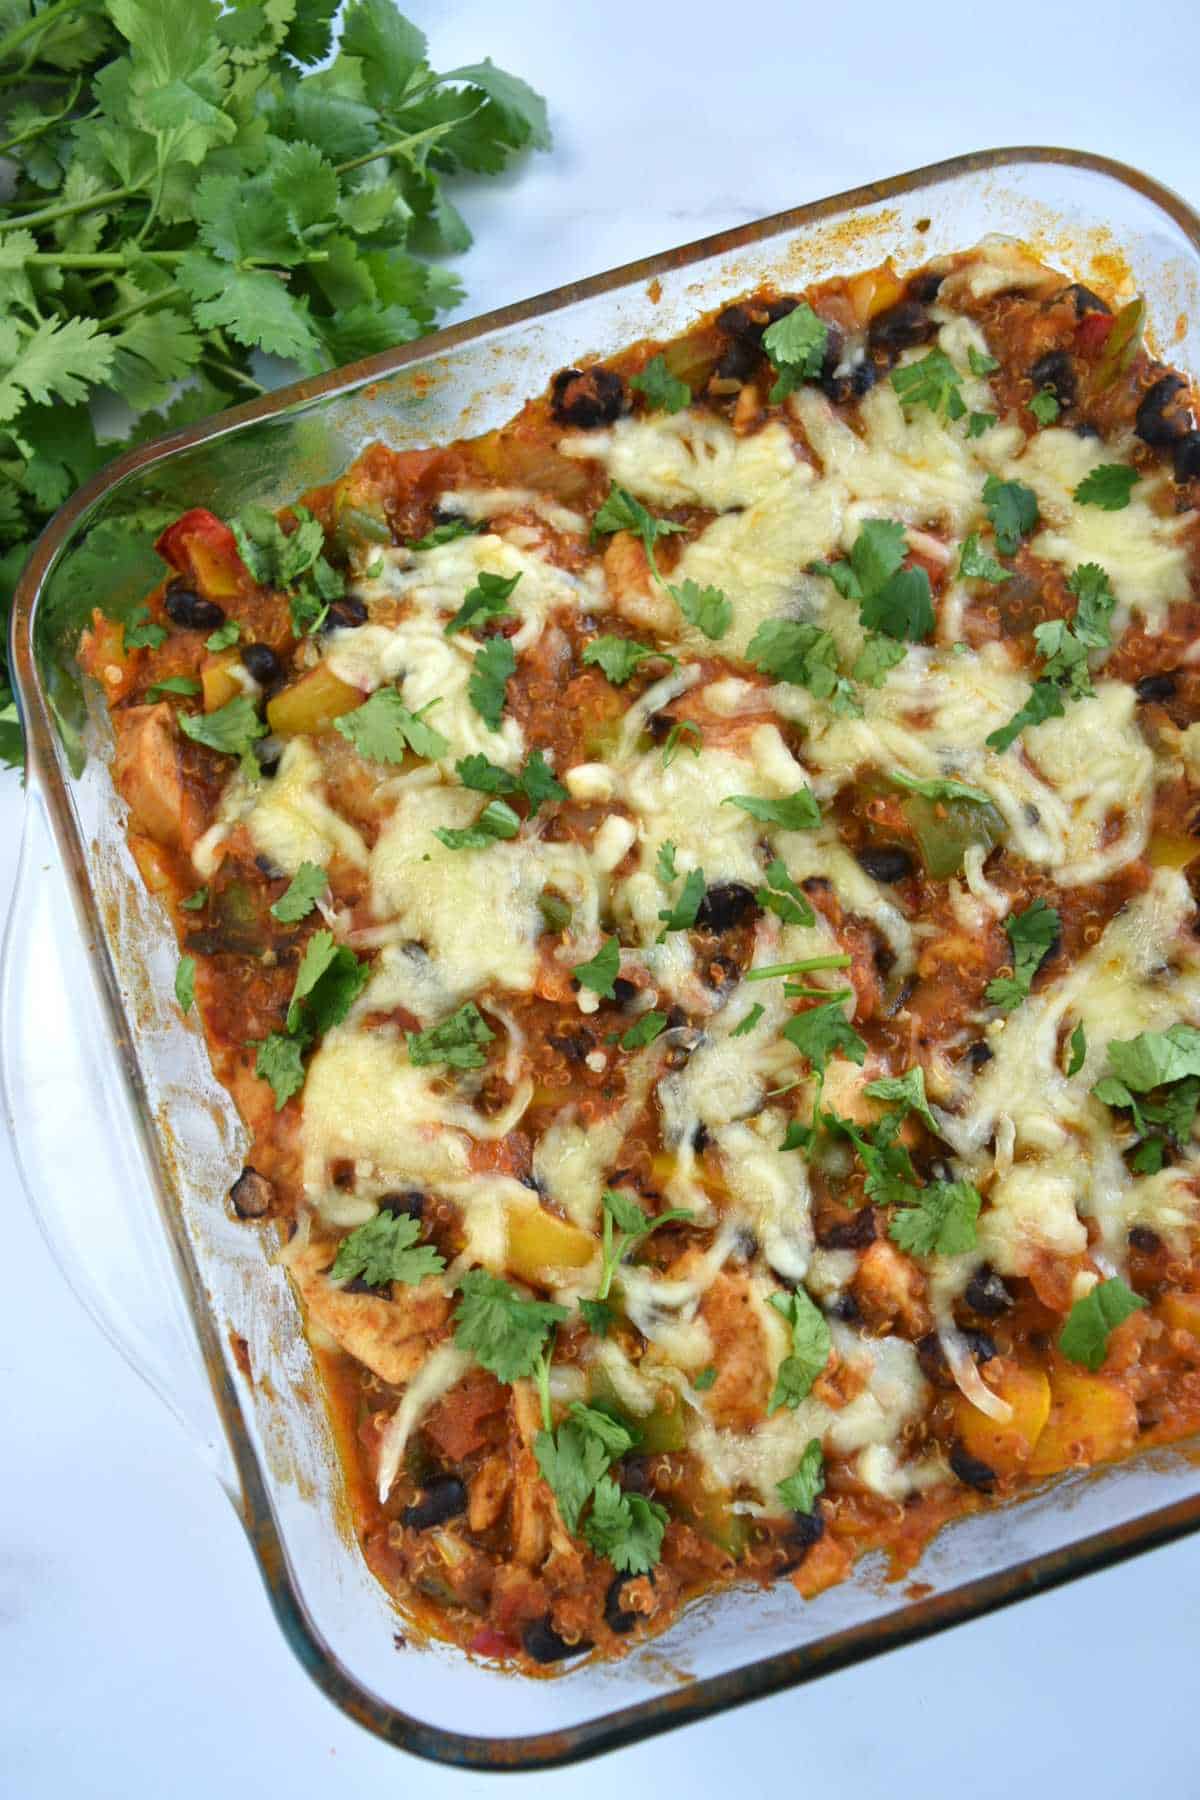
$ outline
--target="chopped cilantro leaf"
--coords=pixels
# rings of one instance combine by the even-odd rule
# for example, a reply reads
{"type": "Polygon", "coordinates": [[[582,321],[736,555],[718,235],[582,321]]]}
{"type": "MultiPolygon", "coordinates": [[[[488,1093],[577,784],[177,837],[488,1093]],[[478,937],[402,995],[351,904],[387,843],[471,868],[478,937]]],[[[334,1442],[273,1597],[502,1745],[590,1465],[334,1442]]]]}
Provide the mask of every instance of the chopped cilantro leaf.
{"type": "Polygon", "coordinates": [[[761,907],[772,912],[786,924],[809,926],[815,922],[815,913],[802,891],[789,875],[785,864],[776,857],[768,865],[765,877],[765,884],[756,891],[756,902],[761,907]]]}
{"type": "Polygon", "coordinates": [[[808,1442],[797,1468],[793,1474],[777,1484],[776,1491],[791,1512],[809,1516],[814,1510],[817,1498],[825,1487],[824,1462],[821,1440],[814,1437],[808,1442]]]}
{"type": "Polygon", "coordinates": [[[1024,704],[1005,725],[990,733],[985,741],[989,748],[1002,752],[1010,746],[1026,727],[1044,722],[1048,719],[1064,716],[1065,710],[1062,689],[1053,680],[1039,680],[1033,686],[1024,704]]]}
{"type": "Polygon", "coordinates": [[[794,1411],[808,1395],[818,1377],[827,1365],[833,1344],[827,1320],[802,1287],[791,1292],[770,1294],[769,1301],[791,1327],[791,1351],[779,1365],[775,1386],[768,1405],[768,1417],[783,1407],[794,1411]]]}
{"type": "Polygon", "coordinates": [[[232,646],[239,641],[241,629],[237,620],[228,620],[207,638],[206,645],[207,650],[215,653],[232,646]]]}
{"type": "Polygon", "coordinates": [[[864,598],[860,611],[861,622],[868,630],[877,630],[895,640],[919,641],[927,637],[936,622],[928,574],[922,567],[901,569],[880,589],[864,598]]]}
{"type": "Polygon", "coordinates": [[[202,691],[201,683],[189,677],[178,676],[167,678],[150,686],[146,691],[145,700],[150,703],[157,701],[163,694],[174,694],[184,696],[194,696],[202,691]]]}
{"type": "Polygon", "coordinates": [[[924,779],[912,776],[903,771],[893,769],[886,778],[895,785],[933,801],[963,800],[983,805],[991,805],[990,797],[982,791],[951,778],[937,777],[924,779]]]}
{"type": "Polygon", "coordinates": [[[612,1459],[607,1446],[601,1439],[571,1419],[561,1425],[556,1433],[544,1428],[534,1439],[534,1452],[541,1474],[553,1492],[567,1530],[573,1534],[578,1532],[581,1513],[601,1477],[606,1474],[612,1459]]]}
{"type": "Polygon", "coordinates": [[[734,805],[761,821],[774,824],[789,830],[808,830],[817,828],[821,821],[820,807],[810,788],[805,787],[792,796],[775,800],[749,795],[730,795],[721,803],[734,805]]]}
{"type": "Polygon", "coordinates": [[[448,755],[449,745],[446,739],[424,720],[428,705],[415,713],[405,706],[396,687],[379,688],[363,705],[334,720],[335,729],[368,760],[391,764],[401,763],[409,751],[427,760],[437,760],[448,755]]]}
{"type": "Polygon", "coordinates": [[[524,1299],[513,1286],[483,1269],[469,1270],[458,1282],[461,1298],[455,1311],[455,1344],[506,1384],[532,1376],[551,1327],[569,1317],[567,1308],[551,1303],[524,1299]]]}
{"type": "Polygon", "coordinates": [[[191,912],[198,912],[207,904],[209,890],[207,886],[202,886],[187,899],[180,902],[181,909],[191,912]]]}
{"type": "Polygon", "coordinates": [[[972,374],[978,377],[986,377],[999,369],[1000,365],[999,361],[989,353],[979,351],[974,344],[968,346],[967,353],[968,366],[972,374]]]}
{"type": "Polygon", "coordinates": [[[893,369],[891,376],[891,384],[903,406],[909,408],[924,405],[936,414],[944,414],[950,421],[962,417],[966,410],[961,390],[961,376],[947,355],[940,349],[933,349],[922,359],[893,369]]]}
{"type": "Polygon", "coordinates": [[[367,964],[359,960],[347,946],[336,946],[331,931],[319,930],[309,939],[299,966],[287,1017],[287,1031],[293,1035],[325,1032],[343,1020],[366,983],[369,971],[367,964]]]}
{"type": "Polygon", "coordinates": [[[672,840],[664,840],[659,847],[656,862],[656,871],[659,881],[666,885],[673,883],[677,878],[676,859],[676,846],[672,840]]]}
{"type": "Polygon", "coordinates": [[[641,540],[652,572],[659,576],[653,548],[660,537],[685,530],[683,526],[654,516],[626,489],[614,483],[608,495],[594,516],[592,528],[593,537],[624,530],[633,533],[641,540]]]}
{"type": "Polygon", "coordinates": [[[521,820],[515,811],[503,800],[493,798],[481,812],[473,825],[465,828],[433,828],[433,834],[444,846],[453,851],[478,850],[487,848],[499,839],[511,839],[519,834],[521,820]]]}
{"type": "Polygon", "coordinates": [[[705,891],[705,879],[702,868],[695,868],[688,873],[678,897],[670,907],[659,911],[658,917],[664,921],[663,933],[691,929],[695,922],[705,891]]]}
{"type": "Polygon", "coordinates": [[[722,590],[714,586],[701,587],[689,577],[679,586],[672,586],[668,589],[685,619],[710,640],[718,640],[725,635],[732,620],[732,606],[722,590]]]}
{"type": "Polygon", "coordinates": [[[699,756],[702,745],[702,733],[700,728],[693,720],[675,720],[670,729],[662,752],[662,766],[669,769],[675,759],[681,747],[685,747],[695,756],[699,756]],[[699,741],[693,743],[685,743],[686,737],[692,737],[699,741]]]}
{"type": "Polygon", "coordinates": [[[828,1001],[794,1015],[783,1029],[783,1035],[809,1062],[815,1071],[824,1072],[832,1055],[839,1053],[859,1066],[865,1062],[866,1046],[864,1041],[848,1022],[843,1011],[843,1001],[853,995],[847,990],[832,996],[828,1001]]]}
{"type": "Polygon", "coordinates": [[[730,1034],[731,1038],[736,1038],[748,1035],[757,1025],[763,1016],[765,1009],[761,1003],[755,1003],[749,1010],[746,1015],[730,1034]]]}
{"type": "Polygon", "coordinates": [[[968,439],[975,439],[983,435],[997,424],[997,416],[994,412],[982,411],[971,411],[968,418],[966,435],[968,439]]]}
{"type": "Polygon", "coordinates": [[[193,740],[214,750],[229,755],[242,756],[249,750],[253,742],[266,735],[266,727],[258,717],[253,699],[244,694],[239,695],[211,713],[177,715],[180,729],[193,740]]]}
{"type": "Polygon", "coordinates": [[[614,984],[620,968],[620,949],[618,941],[614,936],[605,940],[594,958],[574,966],[572,973],[579,982],[602,997],[610,999],[614,997],[614,984]]]}
{"type": "Polygon", "coordinates": [[[1136,1311],[1145,1307],[1146,1301],[1130,1289],[1119,1277],[1101,1281],[1073,1305],[1059,1338],[1059,1349],[1068,1359],[1097,1372],[1106,1360],[1109,1337],[1113,1330],[1136,1311]]]}
{"type": "Polygon", "coordinates": [[[888,1077],[866,1084],[864,1091],[867,1096],[878,1099],[900,1101],[905,1111],[915,1112],[935,1136],[941,1136],[940,1129],[929,1108],[924,1085],[924,1069],[916,1064],[899,1077],[888,1077]]]}
{"type": "Polygon", "coordinates": [[[439,1274],[445,1267],[445,1260],[432,1245],[417,1244],[421,1229],[418,1220],[408,1215],[381,1211],[373,1218],[349,1233],[340,1243],[330,1273],[334,1282],[361,1278],[368,1286],[379,1287],[394,1281],[414,1285],[431,1275],[439,1274]]]}
{"type": "Polygon", "coordinates": [[[459,1069],[474,1069],[484,1067],[487,1058],[481,1046],[493,1041],[495,1034],[486,1023],[474,1002],[468,1001],[453,1014],[436,1025],[419,1032],[407,1033],[409,1056],[414,1066],[422,1067],[440,1064],[459,1069]]]}
{"type": "Polygon", "coordinates": [[[1067,1076],[1072,1077],[1079,1073],[1083,1067],[1087,1056],[1087,1044],[1084,1024],[1081,1020],[1072,1032],[1069,1043],[1070,1054],[1066,1069],[1067,1076]]]}
{"type": "Polygon", "coordinates": [[[1003,555],[1012,556],[1016,554],[1022,538],[1030,533],[1038,522],[1039,514],[1037,496],[1031,488],[1017,481],[1001,481],[996,475],[988,475],[983,488],[983,503],[993,527],[998,548],[1003,555]]]}
{"type": "Polygon", "coordinates": [[[1077,605],[1071,628],[1080,641],[1090,649],[1108,648],[1111,644],[1110,620],[1117,601],[1106,572],[1099,564],[1087,563],[1075,567],[1067,581],[1068,589],[1076,596],[1077,605]]]}
{"type": "Polygon", "coordinates": [[[692,399],[691,389],[685,382],[671,374],[664,356],[660,353],[654,356],[639,373],[630,379],[630,387],[644,396],[649,409],[673,414],[688,406],[692,399]]]}
{"type": "Polygon", "coordinates": [[[542,804],[563,801],[568,797],[566,791],[556,779],[541,749],[535,749],[530,755],[520,775],[518,785],[529,803],[529,818],[535,818],[542,804]]]}
{"type": "Polygon", "coordinates": [[[582,663],[597,665],[614,685],[624,685],[643,661],[659,657],[664,657],[665,653],[627,638],[611,634],[606,634],[597,638],[583,650],[582,663]]]}
{"type": "Polygon", "coordinates": [[[516,670],[516,654],[510,641],[505,638],[495,638],[484,644],[476,654],[468,686],[468,698],[493,732],[499,730],[507,693],[507,681],[516,670]]]}
{"type": "Polygon", "coordinates": [[[1010,941],[1013,957],[1013,973],[1011,977],[998,977],[988,984],[985,995],[989,1002],[1009,1011],[1029,994],[1033,979],[1058,937],[1060,926],[1059,913],[1038,897],[1024,913],[1010,915],[1005,921],[1005,929],[1010,941]]]}
{"type": "Polygon", "coordinates": [[[878,688],[882,686],[888,672],[904,660],[907,653],[903,642],[880,634],[869,634],[851,669],[852,679],[872,688],[878,688]]]}
{"type": "Polygon", "coordinates": [[[583,1534],[593,1549],[608,1559],[620,1573],[647,1574],[660,1561],[662,1540],[669,1514],[661,1504],[635,1493],[625,1493],[610,1476],[604,1474],[596,1484],[591,1510],[583,1525],[583,1534]]]}
{"type": "Polygon", "coordinates": [[[1060,403],[1055,393],[1050,388],[1043,388],[1029,400],[1029,410],[1040,426],[1047,426],[1053,423],[1060,413],[1060,403]]]}
{"type": "Polygon", "coordinates": [[[713,1387],[717,1379],[717,1371],[714,1365],[709,1365],[695,1375],[692,1384],[694,1390],[700,1392],[706,1392],[713,1387]]]}
{"type": "Polygon", "coordinates": [[[1181,1022],[1163,1032],[1145,1031],[1131,1039],[1111,1041],[1108,1046],[1108,1061],[1118,1079],[1135,1092],[1144,1092],[1189,1076],[1200,1075],[1200,1031],[1181,1022]]]}
{"type": "Polygon", "coordinates": [[[135,608],[123,628],[123,643],[126,650],[144,647],[159,648],[168,635],[164,627],[151,621],[148,607],[143,604],[135,608]]]}
{"type": "Polygon", "coordinates": [[[454,516],[437,524],[424,536],[409,543],[408,548],[415,553],[425,552],[468,535],[476,534],[484,529],[485,521],[471,521],[463,517],[454,516]]]}
{"type": "Polygon", "coordinates": [[[606,1337],[616,1317],[615,1309],[606,1301],[581,1298],[578,1303],[580,1312],[590,1332],[601,1338],[606,1337]]]}
{"type": "Polygon", "coordinates": [[[981,549],[979,533],[971,533],[964,543],[960,557],[959,574],[961,578],[981,580],[992,583],[1004,582],[1012,578],[1012,571],[1006,570],[997,560],[981,549]]]}
{"type": "Polygon", "coordinates": [[[195,960],[191,955],[180,957],[177,967],[174,982],[174,991],[181,1009],[185,1015],[190,1011],[194,1003],[195,960]]]}
{"type": "Polygon", "coordinates": [[[1073,497],[1078,504],[1094,506],[1106,511],[1121,511],[1129,505],[1133,488],[1140,479],[1139,472],[1130,466],[1122,464],[1101,464],[1091,471],[1074,490],[1073,497]]]}
{"type": "Polygon", "coordinates": [[[473,627],[476,623],[512,613],[507,603],[521,578],[520,572],[510,578],[502,577],[482,570],[478,575],[475,584],[468,590],[460,607],[444,628],[444,635],[450,636],[473,627]]]}
{"type": "Polygon", "coordinates": [[[623,1258],[653,1232],[666,1225],[690,1221],[693,1215],[688,1209],[670,1209],[656,1216],[647,1215],[629,1195],[618,1189],[605,1189],[602,1194],[602,1269],[596,1299],[607,1300],[618,1267],[623,1258]],[[614,1224],[620,1234],[614,1236],[614,1224]]]}
{"type": "Polygon", "coordinates": [[[849,682],[839,672],[836,644],[832,634],[809,621],[773,619],[764,621],[758,628],[746,652],[747,660],[760,670],[781,680],[805,687],[818,699],[829,700],[835,714],[856,715],[859,711],[849,682]]]}
{"type": "Polygon", "coordinates": [[[257,1049],[255,1075],[271,1084],[275,1097],[275,1110],[280,1111],[287,1100],[300,1090],[304,1084],[303,1045],[297,1038],[274,1032],[253,1046],[257,1049]]]}
{"type": "Polygon", "coordinates": [[[508,771],[493,763],[480,752],[458,761],[456,765],[456,773],[464,786],[476,791],[498,795],[516,792],[519,780],[508,771]]]}
{"type": "Polygon", "coordinates": [[[923,1188],[912,1190],[912,1202],[895,1211],[889,1223],[889,1235],[905,1252],[920,1256],[936,1255],[951,1256],[965,1254],[976,1245],[976,1224],[982,1199],[973,1185],[964,1181],[932,1183],[923,1188]]]}
{"type": "Polygon", "coordinates": [[[295,922],[305,917],[328,888],[328,877],[326,869],[306,861],[301,863],[284,894],[270,906],[270,911],[275,918],[286,923],[295,922]]]}
{"type": "Polygon", "coordinates": [[[769,393],[770,404],[780,403],[802,380],[819,377],[825,359],[829,334],[828,324],[818,316],[807,302],[802,302],[771,325],[763,332],[762,345],[778,376],[769,393]]]}
{"type": "Polygon", "coordinates": [[[648,1011],[640,1016],[638,1020],[622,1034],[619,1041],[622,1049],[629,1051],[643,1047],[653,1042],[665,1028],[667,1023],[667,1014],[655,1011],[648,1011]]]}

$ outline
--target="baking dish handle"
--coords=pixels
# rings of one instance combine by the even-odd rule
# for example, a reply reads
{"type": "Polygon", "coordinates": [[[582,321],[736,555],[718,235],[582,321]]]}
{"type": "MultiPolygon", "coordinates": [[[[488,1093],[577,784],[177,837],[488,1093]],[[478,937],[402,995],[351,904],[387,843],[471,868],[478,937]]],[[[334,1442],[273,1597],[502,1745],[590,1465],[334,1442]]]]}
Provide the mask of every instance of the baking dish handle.
{"type": "Polygon", "coordinates": [[[116,1348],[174,1414],[205,1462],[237,1504],[241,1491],[195,1333],[179,1295],[179,1276],[131,1115],[131,1102],[115,1058],[95,982],[65,883],[53,877],[59,858],[42,798],[31,782],[16,883],[0,970],[0,1075],[5,1113],[25,1194],[52,1254],[76,1295],[116,1348]]]}

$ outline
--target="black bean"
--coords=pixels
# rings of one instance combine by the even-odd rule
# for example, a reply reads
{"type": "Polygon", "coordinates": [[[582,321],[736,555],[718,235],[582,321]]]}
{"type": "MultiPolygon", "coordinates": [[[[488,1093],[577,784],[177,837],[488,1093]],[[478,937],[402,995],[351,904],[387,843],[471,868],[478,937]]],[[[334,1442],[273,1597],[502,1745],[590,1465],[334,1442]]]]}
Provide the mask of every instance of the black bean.
{"type": "Polygon", "coordinates": [[[824,1511],[818,1502],[811,1512],[805,1513],[794,1512],[786,1535],[789,1542],[799,1548],[807,1549],[820,1540],[824,1534],[825,1526],[824,1511]]]}
{"type": "Polygon", "coordinates": [[[989,1265],[985,1264],[972,1275],[965,1289],[965,1299],[968,1306],[974,1311],[986,1317],[998,1317],[1011,1308],[1013,1302],[1011,1294],[1000,1276],[989,1265]]]}
{"type": "Polygon", "coordinates": [[[878,371],[874,363],[865,358],[852,369],[850,378],[851,388],[854,395],[858,398],[871,390],[878,380],[878,371]]]}
{"type": "Polygon", "coordinates": [[[1155,1254],[1162,1248],[1162,1241],[1152,1229],[1142,1226],[1135,1226],[1130,1229],[1128,1240],[1131,1247],[1144,1254],[1155,1254]]]}
{"type": "Polygon", "coordinates": [[[936,333],[937,326],[923,305],[906,299],[876,315],[868,327],[868,341],[872,349],[894,356],[904,349],[924,344],[936,333]]]}
{"type": "Polygon", "coordinates": [[[910,278],[907,287],[907,298],[923,305],[929,305],[935,300],[945,278],[943,274],[927,271],[910,278]]]}
{"type": "Polygon", "coordinates": [[[379,1211],[396,1217],[403,1216],[418,1220],[423,1217],[427,1197],[417,1189],[404,1192],[388,1192],[379,1198],[379,1211]]]}
{"type": "Polygon", "coordinates": [[[865,1248],[876,1240],[876,1229],[874,1211],[871,1206],[864,1206],[856,1212],[849,1221],[833,1223],[818,1233],[818,1242],[822,1248],[833,1249],[865,1248]]]}
{"type": "Polygon", "coordinates": [[[167,590],[164,600],[164,607],[170,619],[182,628],[211,631],[221,626],[225,621],[225,614],[222,608],[213,601],[199,595],[193,590],[182,585],[172,584],[167,590]]]}
{"type": "Polygon", "coordinates": [[[711,1142],[711,1134],[707,1125],[701,1122],[694,1129],[692,1135],[692,1147],[697,1154],[703,1154],[711,1142]]]}
{"type": "Polygon", "coordinates": [[[626,408],[625,387],[621,375],[600,366],[586,371],[570,368],[558,371],[552,379],[551,411],[559,423],[585,429],[612,424],[626,408]]]}
{"type": "Polygon", "coordinates": [[[261,773],[267,776],[274,776],[282,759],[283,747],[278,740],[267,738],[253,744],[253,752],[261,773]]]}
{"type": "MultiPolygon", "coordinates": [[[[629,1633],[638,1622],[640,1615],[636,1612],[625,1608],[622,1604],[622,1596],[625,1588],[630,1581],[639,1578],[617,1572],[607,1589],[604,1604],[604,1618],[610,1629],[621,1636],[629,1633]]],[[[653,1584],[654,1578],[651,1574],[645,1578],[653,1584]]]]}
{"type": "Polygon", "coordinates": [[[266,689],[272,687],[282,678],[283,672],[282,667],[277,656],[268,645],[261,643],[252,643],[242,650],[242,662],[256,682],[266,689]]]}
{"type": "Polygon", "coordinates": [[[856,859],[865,872],[875,880],[885,884],[891,884],[908,878],[913,872],[913,859],[908,851],[898,846],[864,846],[855,853],[856,859]]]}
{"type": "Polygon", "coordinates": [[[667,1029],[679,1029],[687,1024],[687,1014],[683,1008],[676,1004],[669,1009],[667,1017],[667,1029]]]}
{"type": "Polygon", "coordinates": [[[613,999],[618,1006],[624,1007],[634,1000],[639,991],[635,984],[623,977],[618,976],[613,981],[613,999]]]}
{"type": "Polygon", "coordinates": [[[248,1164],[229,1190],[229,1197],[236,1213],[242,1218],[260,1218],[269,1213],[274,1199],[273,1183],[248,1164]]]}
{"type": "Polygon", "coordinates": [[[849,1325],[858,1322],[861,1316],[861,1309],[854,1295],[848,1291],[838,1297],[829,1309],[830,1315],[849,1325]]]}
{"type": "Polygon", "coordinates": [[[330,607],[322,626],[322,631],[330,631],[336,629],[351,629],[360,626],[366,622],[368,615],[366,604],[359,596],[346,594],[334,602],[330,607]]]}
{"type": "Polygon", "coordinates": [[[699,928],[718,933],[722,933],[748,922],[758,915],[758,907],[754,890],[747,885],[739,882],[716,883],[706,890],[700,902],[695,922],[699,928]]]}
{"type": "Polygon", "coordinates": [[[794,310],[798,302],[789,298],[778,298],[769,302],[737,303],[724,309],[715,320],[717,329],[729,337],[760,347],[763,334],[768,327],[794,310]]]}
{"type": "Polygon", "coordinates": [[[569,1034],[547,1034],[547,1041],[554,1049],[571,1061],[579,1063],[583,1063],[595,1044],[591,1033],[584,1030],[569,1034]]]}
{"type": "Polygon", "coordinates": [[[735,338],[727,347],[717,362],[714,373],[719,380],[745,382],[755,374],[760,361],[760,351],[753,342],[744,338],[735,338]]]}
{"type": "Polygon", "coordinates": [[[1135,691],[1139,702],[1144,703],[1165,701],[1173,697],[1177,690],[1177,676],[1172,672],[1159,672],[1147,675],[1138,680],[1135,685],[1135,691]]]}
{"type": "Polygon", "coordinates": [[[962,1332],[974,1361],[980,1364],[990,1361],[997,1355],[996,1345],[989,1335],[982,1331],[968,1328],[962,1332]]]}
{"type": "Polygon", "coordinates": [[[755,1233],[746,1227],[740,1225],[735,1232],[733,1246],[733,1253],[740,1260],[749,1261],[757,1254],[759,1247],[759,1241],[755,1233]]]}
{"type": "Polygon", "coordinates": [[[960,1443],[955,1442],[949,1453],[950,1468],[960,1481],[983,1493],[992,1493],[996,1484],[995,1471],[988,1465],[965,1450],[960,1443]]]}
{"type": "Polygon", "coordinates": [[[1137,409],[1135,431],[1142,441],[1154,447],[1172,446],[1184,438],[1193,428],[1193,422],[1186,396],[1186,384],[1181,376],[1168,372],[1158,379],[1143,395],[1137,409]]]}
{"type": "Polygon", "coordinates": [[[915,1347],[919,1366],[923,1375],[933,1386],[946,1387],[952,1384],[952,1379],[940,1340],[936,1332],[930,1332],[916,1340],[915,1347]]]}
{"type": "Polygon", "coordinates": [[[1077,318],[1083,318],[1086,314],[1094,312],[1110,314],[1112,309],[1102,298],[1089,288],[1080,283],[1072,283],[1059,294],[1055,295],[1052,304],[1065,298],[1071,298],[1077,318]]]}
{"type": "Polygon", "coordinates": [[[583,1640],[571,1645],[555,1631],[548,1616],[527,1625],[521,1635],[525,1651],[539,1664],[548,1664],[583,1653],[592,1647],[590,1642],[583,1640]]]}
{"type": "Polygon", "coordinates": [[[459,1478],[449,1475],[435,1477],[425,1484],[421,1498],[404,1509],[400,1516],[401,1523],[410,1529],[423,1530],[436,1526],[466,1511],[468,1500],[466,1487],[459,1478]]]}
{"type": "Polygon", "coordinates": [[[1177,482],[1186,482],[1200,476],[1200,430],[1188,430],[1175,444],[1173,454],[1174,475],[1177,482]]]}
{"type": "Polygon", "coordinates": [[[971,1045],[967,1053],[967,1059],[974,1070],[980,1069],[993,1059],[994,1053],[984,1041],[980,1040],[971,1045]]]}
{"type": "Polygon", "coordinates": [[[1035,362],[1028,373],[1036,391],[1050,390],[1063,408],[1074,404],[1077,392],[1075,371],[1071,358],[1064,350],[1054,350],[1046,353],[1035,362]]]}

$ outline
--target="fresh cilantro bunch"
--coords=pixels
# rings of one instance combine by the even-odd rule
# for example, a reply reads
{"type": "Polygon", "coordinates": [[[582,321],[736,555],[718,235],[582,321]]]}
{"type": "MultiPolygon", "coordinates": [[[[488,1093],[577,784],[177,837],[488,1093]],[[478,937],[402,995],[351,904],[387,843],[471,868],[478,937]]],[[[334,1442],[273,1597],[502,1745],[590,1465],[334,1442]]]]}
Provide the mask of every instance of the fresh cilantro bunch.
{"type": "MultiPolygon", "coordinates": [[[[461,297],[460,283],[439,258],[466,250],[472,235],[452,199],[447,177],[500,174],[517,152],[550,146],[544,101],[524,83],[487,60],[441,74],[430,67],[424,35],[387,0],[351,0],[342,13],[339,49],[327,68],[339,0],[63,0],[34,12],[31,0],[9,0],[0,12],[1,151],[16,169],[12,193],[0,209],[0,607],[6,609],[33,539],[54,510],[112,454],[95,430],[88,407],[98,392],[114,393],[132,415],[131,438],[140,442],[264,391],[256,350],[314,372],[416,338],[461,297]]],[[[0,759],[19,761],[21,733],[0,664],[0,759]]],[[[304,571],[302,628],[309,628],[331,597],[316,558],[304,571]]],[[[108,524],[96,571],[112,582],[122,527],[108,524]]]]}

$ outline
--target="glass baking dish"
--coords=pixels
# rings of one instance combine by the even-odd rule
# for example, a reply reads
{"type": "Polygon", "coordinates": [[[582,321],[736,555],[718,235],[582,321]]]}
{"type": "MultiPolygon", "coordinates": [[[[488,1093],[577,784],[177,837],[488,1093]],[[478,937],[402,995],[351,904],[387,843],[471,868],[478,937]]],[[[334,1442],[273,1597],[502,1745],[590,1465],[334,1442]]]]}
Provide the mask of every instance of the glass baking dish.
{"type": "Polygon", "coordinates": [[[809,1679],[1173,1539],[1200,1526],[1200,1470],[1189,1451],[1152,1452],[1123,1465],[1064,1480],[1025,1502],[956,1522],[929,1547],[912,1586],[889,1585],[869,1560],[848,1583],[804,1604],[790,1586],[713,1595],[624,1660],[530,1681],[510,1676],[436,1643],[415,1642],[358,1554],[315,1369],[268,1229],[232,1221],[223,1198],[243,1159],[245,1133],[211,1071],[198,1029],[182,1020],[171,994],[177,949],[165,915],[144,890],[126,849],[100,715],[87,713],[72,656],[79,626],[97,598],[135,599],[159,578],[150,543],[157,523],[196,503],[226,514],[253,499],[275,507],[338,472],[376,436],[404,448],[498,426],[560,366],[648,335],[672,336],[699,314],[766,280],[786,287],[893,258],[907,267],[1003,230],[1077,277],[1147,299],[1151,338],[1174,361],[1200,370],[1200,217],[1156,182],[1099,156],[1052,149],[1006,149],[972,154],[813,204],[570,286],[268,397],[121,457],[62,508],[37,545],[13,606],[12,664],[28,742],[27,825],[0,989],[5,1106],[29,1198],[66,1277],[109,1335],[181,1420],[239,1512],[281,1628],[302,1663],[331,1700],[383,1738],[429,1758],[490,1769],[564,1764],[809,1679]],[[108,523],[120,519],[144,526],[145,560],[115,554],[108,523]]]}

